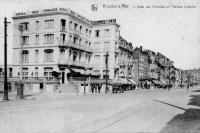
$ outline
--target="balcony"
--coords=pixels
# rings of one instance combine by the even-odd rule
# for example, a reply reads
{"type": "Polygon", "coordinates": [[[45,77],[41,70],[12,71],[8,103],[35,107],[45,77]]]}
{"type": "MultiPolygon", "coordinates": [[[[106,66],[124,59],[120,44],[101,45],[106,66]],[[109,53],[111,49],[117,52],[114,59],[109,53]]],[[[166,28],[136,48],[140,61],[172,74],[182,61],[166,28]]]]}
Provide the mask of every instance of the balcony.
{"type": "Polygon", "coordinates": [[[59,44],[60,47],[69,47],[74,48],[80,50],[85,51],[86,47],[85,49],[85,46],[74,43],[70,41],[60,41],[59,44]]]}
{"type": "Polygon", "coordinates": [[[69,47],[80,50],[90,52],[91,52],[92,54],[93,50],[91,47],[85,46],[71,42],[72,41],[59,41],[58,45],[59,43],[59,47],[69,47]]]}
{"type": "Polygon", "coordinates": [[[120,49],[116,47],[115,48],[115,52],[118,53],[120,52],[120,49]]]}
{"type": "Polygon", "coordinates": [[[121,44],[119,44],[119,48],[123,49],[130,52],[133,52],[133,49],[127,45],[121,44]]]}
{"type": "Polygon", "coordinates": [[[75,36],[79,36],[80,32],[78,30],[74,30],[74,32],[73,32],[75,36]]]}
{"type": "Polygon", "coordinates": [[[61,26],[60,31],[62,32],[66,32],[66,26],[61,26]]]}
{"type": "Polygon", "coordinates": [[[59,65],[63,65],[74,66],[84,67],[86,63],[81,61],[75,61],[64,59],[59,59],[58,62],[59,65]]]}

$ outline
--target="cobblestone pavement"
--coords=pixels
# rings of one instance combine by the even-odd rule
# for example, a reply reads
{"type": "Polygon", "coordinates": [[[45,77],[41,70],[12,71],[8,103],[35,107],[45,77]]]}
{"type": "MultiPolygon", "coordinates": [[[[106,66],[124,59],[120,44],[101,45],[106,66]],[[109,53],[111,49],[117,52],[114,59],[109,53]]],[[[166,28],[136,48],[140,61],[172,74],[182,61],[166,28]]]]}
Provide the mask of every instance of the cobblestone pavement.
{"type": "Polygon", "coordinates": [[[164,89],[154,90],[134,90],[123,93],[111,94],[104,94],[82,95],[78,96],[74,95],[60,94],[43,94],[30,96],[27,100],[12,100],[8,102],[0,101],[0,131],[6,133],[45,133],[88,132],[173,132],[195,132],[199,131],[200,109],[200,92],[197,88],[193,88],[188,91],[184,88],[183,89],[163,90],[164,89]]]}

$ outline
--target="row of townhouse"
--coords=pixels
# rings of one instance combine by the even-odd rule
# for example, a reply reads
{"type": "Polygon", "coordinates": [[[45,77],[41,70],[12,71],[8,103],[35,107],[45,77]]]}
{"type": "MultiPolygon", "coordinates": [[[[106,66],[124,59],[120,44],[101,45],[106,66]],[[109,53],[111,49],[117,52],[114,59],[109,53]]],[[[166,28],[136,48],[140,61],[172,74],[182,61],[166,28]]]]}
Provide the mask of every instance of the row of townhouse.
{"type": "Polygon", "coordinates": [[[22,74],[24,79],[31,77],[45,77],[48,79],[53,79],[52,75],[53,71],[61,73],[61,83],[67,83],[69,80],[88,75],[101,79],[105,79],[108,75],[108,79],[114,79],[119,76],[133,77],[133,63],[132,59],[133,51],[133,46],[120,36],[120,26],[116,21],[116,19],[103,20],[95,21],[91,21],[77,13],[69,9],[59,8],[53,8],[51,9],[47,9],[16,13],[15,13],[13,17],[13,62],[13,77],[19,77],[20,73],[20,45],[22,45],[23,74],[22,74]],[[18,27],[22,25],[22,30],[18,27]],[[106,67],[106,59],[108,63],[106,67]]]}
{"type": "Polygon", "coordinates": [[[148,81],[152,80],[156,80],[160,82],[162,84],[173,84],[171,85],[176,86],[179,84],[180,80],[180,76],[181,72],[180,69],[175,68],[174,65],[173,61],[172,61],[168,58],[159,52],[155,53],[155,52],[150,50],[146,50],[141,46],[135,48],[133,54],[134,69],[135,81],[137,81],[138,84],[140,82],[138,81],[148,80],[148,81]]]}
{"type": "Polygon", "coordinates": [[[183,79],[183,84],[185,85],[190,82],[191,86],[192,85],[200,84],[200,69],[190,69],[188,70],[184,70],[182,76],[183,74],[182,78],[183,76],[182,81],[183,79]]]}

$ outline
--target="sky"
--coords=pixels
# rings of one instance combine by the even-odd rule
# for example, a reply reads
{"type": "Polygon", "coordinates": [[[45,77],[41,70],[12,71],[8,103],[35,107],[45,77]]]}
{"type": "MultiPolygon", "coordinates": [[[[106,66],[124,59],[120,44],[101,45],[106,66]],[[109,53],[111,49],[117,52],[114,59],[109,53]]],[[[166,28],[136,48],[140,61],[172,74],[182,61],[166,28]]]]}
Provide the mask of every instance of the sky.
{"type": "Polygon", "coordinates": [[[4,17],[7,17],[11,24],[8,25],[8,63],[11,64],[12,62],[12,34],[13,36],[12,29],[13,25],[12,21],[12,17],[14,12],[22,12],[30,10],[34,10],[59,7],[64,8],[69,8],[74,11],[91,20],[117,19],[117,23],[119,23],[120,27],[120,33],[128,42],[132,42],[133,47],[142,46],[146,49],[150,49],[156,52],[160,52],[165,55],[170,59],[174,61],[175,67],[183,69],[200,68],[200,0],[0,0],[0,64],[3,64],[4,54],[4,24],[3,26],[4,17]],[[102,5],[121,5],[124,4],[128,5],[128,8],[106,8],[102,5]],[[97,11],[91,11],[91,4],[95,4],[99,7],[97,11]],[[155,8],[155,6],[165,6],[165,8],[155,8]],[[144,8],[139,8],[139,6],[144,6],[144,8]],[[188,6],[192,6],[192,8],[188,8],[188,6]],[[147,8],[146,6],[150,7],[152,8],[147,8]]]}

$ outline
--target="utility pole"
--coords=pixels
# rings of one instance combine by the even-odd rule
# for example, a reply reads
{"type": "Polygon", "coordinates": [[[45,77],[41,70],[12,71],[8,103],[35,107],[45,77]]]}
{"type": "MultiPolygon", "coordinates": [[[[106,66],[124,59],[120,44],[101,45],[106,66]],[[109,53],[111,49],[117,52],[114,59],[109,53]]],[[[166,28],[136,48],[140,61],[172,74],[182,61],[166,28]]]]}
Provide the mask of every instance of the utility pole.
{"type": "Polygon", "coordinates": [[[139,48],[138,55],[138,89],[140,85],[139,84],[139,70],[140,64],[139,66],[140,56],[140,50],[139,48]]]}
{"type": "Polygon", "coordinates": [[[84,68],[84,94],[86,94],[86,68],[84,68]]]}
{"type": "Polygon", "coordinates": [[[170,80],[171,75],[170,71],[171,67],[171,65],[169,65],[169,90],[171,86],[171,78],[170,80]]]}
{"type": "Polygon", "coordinates": [[[183,80],[183,71],[181,69],[181,89],[183,86],[182,84],[183,80]]]}
{"type": "Polygon", "coordinates": [[[22,81],[23,77],[23,40],[22,36],[23,32],[23,25],[20,24],[18,28],[20,32],[20,45],[19,43],[20,47],[20,86],[17,91],[17,98],[22,99],[24,99],[23,90],[23,85],[22,81]]]}
{"type": "Polygon", "coordinates": [[[107,51],[106,56],[106,62],[105,60],[106,66],[106,84],[105,93],[109,92],[108,91],[108,57],[109,55],[107,51]]]}
{"type": "Polygon", "coordinates": [[[7,75],[7,27],[8,25],[7,24],[11,22],[7,22],[7,18],[5,16],[4,21],[4,40],[5,38],[4,42],[5,40],[4,45],[4,93],[3,100],[7,100],[8,101],[9,100],[8,95],[8,90],[7,75]]]}
{"type": "Polygon", "coordinates": [[[188,72],[187,78],[188,82],[187,87],[187,91],[189,89],[190,85],[190,74],[188,72]]]}

